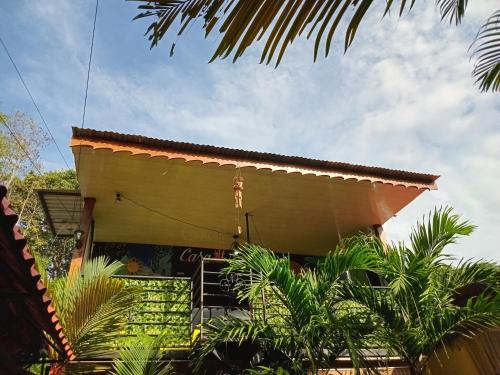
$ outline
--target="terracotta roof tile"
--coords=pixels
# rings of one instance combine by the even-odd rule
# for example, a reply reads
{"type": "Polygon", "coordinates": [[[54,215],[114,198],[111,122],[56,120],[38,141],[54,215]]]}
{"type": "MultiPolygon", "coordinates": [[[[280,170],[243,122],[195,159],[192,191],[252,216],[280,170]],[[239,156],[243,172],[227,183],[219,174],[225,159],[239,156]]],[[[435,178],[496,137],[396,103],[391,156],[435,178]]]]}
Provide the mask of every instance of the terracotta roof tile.
{"type": "MultiPolygon", "coordinates": [[[[45,331],[54,341],[66,357],[72,359],[74,355],[64,334],[49,297],[46,293],[46,289],[39,273],[34,264],[35,260],[29,251],[26,241],[19,226],[16,225],[18,218],[12,209],[6,197],[7,191],[4,185],[0,185],[0,219],[1,234],[2,236],[1,261],[9,267],[9,275],[3,275],[2,286],[13,293],[21,293],[28,296],[24,299],[24,305],[19,305],[32,321],[36,328],[45,331]]],[[[35,336],[39,336],[41,332],[31,332],[35,336]]]]}
{"type": "Polygon", "coordinates": [[[299,168],[321,170],[327,172],[335,172],[364,177],[372,177],[371,181],[376,183],[379,179],[391,181],[394,185],[399,181],[406,185],[414,184],[418,187],[434,189],[439,175],[404,171],[400,170],[339,162],[284,155],[205,145],[152,138],[138,135],[124,134],[108,131],[103,131],[73,127],[73,147],[78,146],[78,140],[85,140],[109,142],[124,145],[144,147],[154,150],[174,151],[219,158],[229,158],[233,160],[252,161],[256,163],[267,163],[286,166],[292,166],[299,168]]]}

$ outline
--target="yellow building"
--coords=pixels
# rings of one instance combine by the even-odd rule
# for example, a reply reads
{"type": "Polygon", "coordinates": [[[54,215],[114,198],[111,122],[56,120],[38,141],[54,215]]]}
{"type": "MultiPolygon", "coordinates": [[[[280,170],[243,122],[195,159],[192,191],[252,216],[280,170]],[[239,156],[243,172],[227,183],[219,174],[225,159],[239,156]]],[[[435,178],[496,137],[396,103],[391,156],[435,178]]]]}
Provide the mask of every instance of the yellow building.
{"type": "MultiPolygon", "coordinates": [[[[80,266],[84,258],[104,255],[124,263],[123,275],[129,282],[142,284],[150,293],[143,306],[150,306],[158,296],[157,310],[162,310],[167,315],[142,314],[141,321],[131,321],[130,328],[123,336],[134,336],[139,331],[155,335],[161,328],[161,322],[175,326],[168,345],[173,358],[182,361],[195,340],[203,339],[203,325],[209,318],[241,307],[229,291],[231,280],[220,279],[219,272],[224,263],[223,258],[239,243],[246,242],[259,244],[276,252],[289,254],[295,266],[300,267],[309,257],[322,256],[335,247],[342,238],[361,232],[384,237],[383,225],[426,190],[436,189],[436,175],[218,147],[170,141],[89,129],[74,128],[71,143],[80,188],[78,192],[58,191],[40,191],[39,195],[54,236],[73,236],[75,229],[80,237],[72,262],[72,267],[80,266]],[[162,296],[154,295],[155,290],[170,290],[162,296]]],[[[377,285],[378,280],[371,278],[371,283],[377,285]]]]}

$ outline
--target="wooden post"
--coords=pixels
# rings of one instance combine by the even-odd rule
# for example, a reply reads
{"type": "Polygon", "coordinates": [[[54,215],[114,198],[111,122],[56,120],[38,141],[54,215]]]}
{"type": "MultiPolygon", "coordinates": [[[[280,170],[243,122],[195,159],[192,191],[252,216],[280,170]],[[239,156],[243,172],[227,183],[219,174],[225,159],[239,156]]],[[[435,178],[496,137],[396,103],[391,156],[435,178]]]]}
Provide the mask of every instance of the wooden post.
{"type": "Polygon", "coordinates": [[[93,217],[93,211],[95,204],[95,198],[84,198],[84,205],[80,222],[80,228],[83,232],[80,243],[78,245],[74,250],[70,266],[69,273],[72,273],[79,270],[82,264],[89,234],[91,230],[91,226],[93,217]]]}

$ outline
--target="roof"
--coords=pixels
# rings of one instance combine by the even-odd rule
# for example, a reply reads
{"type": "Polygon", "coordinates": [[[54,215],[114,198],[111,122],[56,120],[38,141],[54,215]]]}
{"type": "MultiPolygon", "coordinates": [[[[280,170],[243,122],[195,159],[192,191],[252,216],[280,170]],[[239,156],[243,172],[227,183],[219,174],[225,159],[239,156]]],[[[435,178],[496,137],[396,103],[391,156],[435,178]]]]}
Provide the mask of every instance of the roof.
{"type": "Polygon", "coordinates": [[[437,176],[425,174],[296,157],[161,140],[139,136],[87,129],[74,128],[71,142],[82,196],[95,198],[96,202],[93,213],[95,224],[94,240],[100,242],[114,242],[226,249],[233,241],[232,236],[240,225],[242,237],[276,251],[300,254],[321,255],[330,250],[344,237],[385,223],[425,191],[435,189],[437,176]],[[243,209],[236,212],[234,199],[234,177],[239,174],[244,178],[243,209]],[[246,226],[246,212],[249,219],[246,226]]]}
{"type": "MultiPolygon", "coordinates": [[[[2,333],[0,337],[0,346],[9,360],[9,366],[16,366],[15,361],[26,362],[39,355],[39,350],[46,346],[44,332],[50,336],[58,349],[60,355],[64,358],[73,358],[73,352],[60,324],[40,275],[35,266],[35,259],[30,253],[25,239],[17,223],[18,217],[11,208],[10,203],[6,198],[7,190],[4,185],[0,185],[0,294],[1,302],[0,307],[2,319],[2,333]]],[[[7,366],[6,361],[0,361],[0,370],[7,371],[13,371],[12,367],[8,369],[1,366],[7,366]]]]}
{"type": "MultiPolygon", "coordinates": [[[[281,168],[286,170],[291,166],[293,171],[308,170],[315,170],[317,175],[321,175],[330,172],[357,177],[361,180],[367,179],[373,182],[388,182],[396,185],[400,184],[420,188],[437,189],[435,182],[439,177],[438,175],[405,171],[380,167],[368,166],[332,161],[328,161],[301,157],[251,151],[168,140],[164,140],[137,135],[123,134],[115,132],[73,127],[73,136],[72,147],[83,146],[90,146],[94,148],[110,147],[114,144],[114,151],[126,151],[126,145],[131,147],[127,150],[133,153],[142,153],[132,148],[141,148],[143,153],[147,153],[151,156],[163,156],[158,151],[178,152],[198,156],[219,159],[224,164],[231,160],[236,163],[240,162],[253,164],[256,168],[274,166],[273,170],[281,168]],[[92,144],[80,142],[84,141],[98,141],[92,144]]],[[[209,162],[209,160],[201,158],[201,162],[209,162]]]]}
{"type": "Polygon", "coordinates": [[[80,216],[83,201],[78,190],[62,190],[38,189],[37,193],[46,218],[51,231],[54,236],[63,237],[68,237],[73,236],[75,230],[79,228],[80,216]]]}

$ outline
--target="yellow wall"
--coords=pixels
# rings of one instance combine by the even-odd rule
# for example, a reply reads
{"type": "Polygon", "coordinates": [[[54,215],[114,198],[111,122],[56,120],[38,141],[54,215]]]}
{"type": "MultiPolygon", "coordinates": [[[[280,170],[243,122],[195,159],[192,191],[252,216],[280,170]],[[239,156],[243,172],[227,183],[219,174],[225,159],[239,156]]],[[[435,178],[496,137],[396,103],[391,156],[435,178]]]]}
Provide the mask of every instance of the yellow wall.
{"type": "Polygon", "coordinates": [[[447,354],[442,350],[438,350],[438,360],[434,355],[429,364],[430,374],[435,375],[480,375],[479,369],[477,368],[469,351],[466,343],[461,342],[453,345],[452,347],[447,348],[447,354]]]}
{"type": "Polygon", "coordinates": [[[447,348],[446,352],[442,349],[438,351],[439,360],[433,356],[429,364],[431,375],[496,375],[500,374],[500,328],[496,328],[481,333],[477,335],[472,339],[460,338],[447,348]]]}
{"type": "MultiPolygon", "coordinates": [[[[481,333],[477,335],[472,339],[461,338],[456,340],[450,345],[448,345],[446,351],[443,349],[438,350],[436,357],[435,355],[430,359],[427,375],[500,375],[500,328],[496,328],[481,333]]],[[[410,371],[406,368],[388,368],[380,370],[382,375],[410,375],[410,371]]],[[[355,375],[354,369],[340,369],[338,370],[326,370],[320,373],[320,375],[355,375]]]]}

